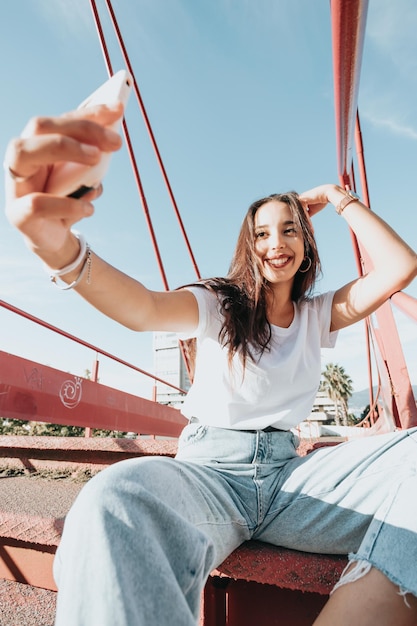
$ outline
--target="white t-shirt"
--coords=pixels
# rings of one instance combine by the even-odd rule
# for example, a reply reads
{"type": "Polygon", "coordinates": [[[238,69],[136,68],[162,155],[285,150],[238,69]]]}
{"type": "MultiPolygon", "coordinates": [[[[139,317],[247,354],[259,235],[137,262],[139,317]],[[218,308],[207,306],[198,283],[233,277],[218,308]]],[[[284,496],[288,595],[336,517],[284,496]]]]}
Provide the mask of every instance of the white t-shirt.
{"type": "Polygon", "coordinates": [[[222,321],[219,304],[214,293],[202,287],[189,287],[197,299],[199,310],[199,323],[197,329],[190,335],[181,334],[181,339],[197,337],[197,354],[194,381],[183,405],[182,412],[187,418],[196,417],[200,423],[224,428],[248,430],[261,429],[271,426],[285,430],[293,428],[310,414],[321,376],[321,347],[334,347],[338,332],[330,332],[331,308],[334,292],[329,292],[294,305],[295,315],[289,328],[282,328],[271,324],[272,336],[270,351],[265,351],[257,362],[248,358],[244,372],[239,356],[235,355],[231,371],[229,367],[227,349],[221,346],[218,339],[222,321]]]}

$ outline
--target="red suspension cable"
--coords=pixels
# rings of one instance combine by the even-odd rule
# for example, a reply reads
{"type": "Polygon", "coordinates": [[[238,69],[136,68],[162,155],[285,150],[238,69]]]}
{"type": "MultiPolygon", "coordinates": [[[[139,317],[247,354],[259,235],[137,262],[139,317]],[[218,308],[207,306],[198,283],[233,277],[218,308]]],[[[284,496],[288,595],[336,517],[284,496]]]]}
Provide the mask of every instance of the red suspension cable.
{"type": "Polygon", "coordinates": [[[166,171],[144,104],[127,52],[110,0],[105,0],[126,65],[134,80],[134,89],[144,120],[156,158],[160,168],[162,176],[166,186],[179,226],[181,232],[198,280],[200,277],[200,273],[183,223],[173,191],[167,175],[166,171]]]}
{"type": "MultiPolygon", "coordinates": [[[[161,277],[165,290],[169,289],[168,283],[163,263],[152,222],[147,201],[136,160],[134,154],[130,137],[125,121],[123,121],[123,130],[126,141],[129,156],[137,186],[142,207],[145,217],[150,235],[151,241],[157,261],[161,277]]],[[[109,76],[113,75],[113,70],[98,11],[97,10],[95,0],[90,0],[90,2],[105,62],[109,76]]]]}
{"type": "MultiPolygon", "coordinates": [[[[134,81],[134,89],[154,151],[178,221],[197,279],[199,279],[200,275],[177,205],[149,120],[124,43],[111,3],[106,0],[107,6],[111,19],[126,65],[134,81]]],[[[126,122],[124,120],[123,128],[129,155],[137,184],[141,201],[151,238],[165,290],[169,289],[168,283],[150,215],[149,209],[139,172],[126,122]]],[[[94,0],[90,0],[99,38],[109,75],[113,73],[110,59],[99,15],[94,0]]],[[[179,342],[180,349],[191,381],[193,378],[193,346],[187,342],[179,342]]]]}

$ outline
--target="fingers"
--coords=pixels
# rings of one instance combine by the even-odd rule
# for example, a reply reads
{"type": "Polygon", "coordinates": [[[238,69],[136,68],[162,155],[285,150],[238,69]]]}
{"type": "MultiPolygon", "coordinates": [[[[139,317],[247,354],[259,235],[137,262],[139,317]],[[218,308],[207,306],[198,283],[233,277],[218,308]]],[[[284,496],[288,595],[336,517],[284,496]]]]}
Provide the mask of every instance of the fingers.
{"type": "Polygon", "coordinates": [[[67,112],[57,117],[34,117],[28,123],[22,133],[22,137],[28,137],[33,135],[42,134],[58,133],[63,134],[81,139],[80,133],[90,135],[91,140],[86,143],[94,143],[95,139],[100,140],[100,129],[110,126],[120,119],[123,113],[123,106],[120,102],[113,106],[99,105],[83,108],[67,112]]]}
{"type": "MultiPolygon", "coordinates": [[[[14,204],[12,209],[6,208],[6,215],[11,222],[21,230],[24,230],[28,224],[46,220],[58,220],[63,223],[72,225],[83,218],[92,215],[94,211],[91,197],[79,199],[66,198],[39,193],[33,193],[18,199],[14,204]]],[[[89,196],[95,195],[95,192],[90,192],[89,196]]]]}
{"type": "MultiPolygon", "coordinates": [[[[58,161],[71,161],[94,166],[100,159],[100,149],[96,146],[80,142],[71,138],[57,134],[48,135],[28,137],[27,139],[19,138],[11,141],[7,147],[4,164],[10,170],[6,172],[16,185],[21,184],[26,184],[45,166],[49,166],[58,161]]],[[[38,178],[37,182],[32,179],[31,183],[40,182],[38,178]]],[[[48,174],[45,169],[44,174],[48,174]]]]}
{"type": "Polygon", "coordinates": [[[111,152],[117,150],[121,147],[122,141],[118,133],[106,126],[113,124],[119,119],[123,111],[122,104],[113,107],[101,106],[90,107],[71,112],[58,117],[36,117],[31,119],[20,137],[11,141],[8,146],[5,157],[5,167],[7,175],[13,182],[8,184],[10,189],[26,193],[30,190],[43,190],[40,184],[45,182],[48,171],[44,168],[58,161],[65,161],[74,162],[89,166],[98,163],[101,152],[111,152]]]}
{"type": "Polygon", "coordinates": [[[124,110],[124,105],[118,101],[111,105],[96,105],[78,108],[78,109],[66,112],[59,117],[61,118],[71,120],[86,119],[96,123],[102,126],[109,126],[122,117],[124,110]]]}
{"type": "MultiPolygon", "coordinates": [[[[92,202],[100,196],[102,192],[101,184],[97,189],[91,191],[80,199],[56,196],[42,193],[34,193],[25,195],[6,205],[6,215],[10,222],[14,226],[22,233],[29,248],[52,267],[60,267],[62,251],[67,249],[70,236],[70,229],[82,219],[93,215],[94,209],[92,202]]],[[[72,255],[67,253],[62,264],[72,255]]]]}
{"type": "Polygon", "coordinates": [[[52,267],[61,267],[73,252],[74,242],[70,231],[71,227],[82,219],[91,216],[94,211],[92,202],[102,194],[102,185],[78,199],[45,193],[52,169],[57,165],[67,162],[88,166],[94,166],[98,164],[105,153],[113,152],[121,147],[122,141],[118,133],[111,128],[120,118],[123,113],[123,104],[108,107],[104,105],[85,108],[56,117],[36,117],[30,120],[20,137],[12,140],[7,147],[5,158],[6,215],[10,222],[22,233],[29,248],[37,254],[52,267]]]}
{"type": "Polygon", "coordinates": [[[327,205],[329,201],[328,196],[328,191],[331,185],[322,185],[306,191],[300,194],[299,195],[299,199],[305,209],[307,207],[310,217],[316,214],[320,211],[327,205]]]}

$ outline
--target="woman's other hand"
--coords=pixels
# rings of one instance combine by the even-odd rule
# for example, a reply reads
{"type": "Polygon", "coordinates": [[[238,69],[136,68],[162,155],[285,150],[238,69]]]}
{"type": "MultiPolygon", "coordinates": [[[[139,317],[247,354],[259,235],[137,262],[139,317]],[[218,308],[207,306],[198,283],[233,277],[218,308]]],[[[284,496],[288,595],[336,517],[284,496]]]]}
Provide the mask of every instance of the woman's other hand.
{"type": "Polygon", "coordinates": [[[340,200],[345,194],[342,189],[342,188],[334,184],[324,184],[304,192],[299,195],[299,198],[304,207],[308,210],[309,215],[312,216],[321,211],[329,202],[336,206],[340,200]]]}

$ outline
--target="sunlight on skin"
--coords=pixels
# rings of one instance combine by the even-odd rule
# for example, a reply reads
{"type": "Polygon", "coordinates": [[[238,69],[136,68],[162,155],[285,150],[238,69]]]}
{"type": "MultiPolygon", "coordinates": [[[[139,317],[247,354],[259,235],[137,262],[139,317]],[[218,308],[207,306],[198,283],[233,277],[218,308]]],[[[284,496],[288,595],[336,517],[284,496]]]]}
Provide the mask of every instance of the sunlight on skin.
{"type": "Polygon", "coordinates": [[[330,598],[313,626],[417,626],[417,598],[410,594],[406,595],[406,602],[399,592],[399,588],[378,570],[374,568],[362,578],[354,582],[348,583],[338,588],[330,598]]]}

